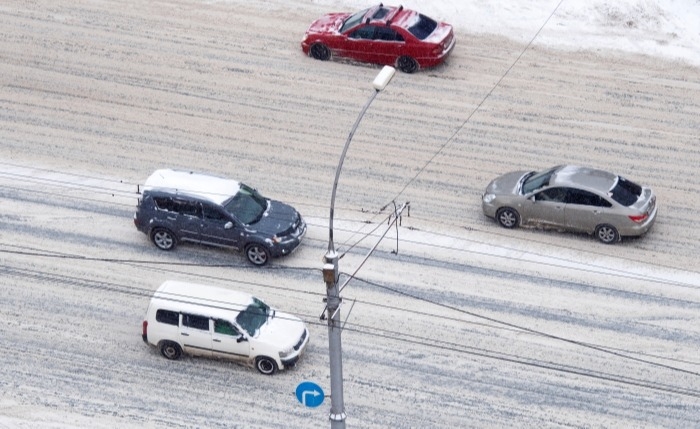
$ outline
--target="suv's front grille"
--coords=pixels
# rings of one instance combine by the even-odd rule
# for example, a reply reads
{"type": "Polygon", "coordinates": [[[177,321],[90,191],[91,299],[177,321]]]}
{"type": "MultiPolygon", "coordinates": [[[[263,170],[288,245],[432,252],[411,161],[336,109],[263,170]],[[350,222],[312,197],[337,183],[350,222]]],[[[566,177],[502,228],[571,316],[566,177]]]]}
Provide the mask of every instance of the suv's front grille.
{"type": "Polygon", "coordinates": [[[296,219],[289,229],[288,229],[279,235],[283,237],[287,236],[298,237],[302,232],[302,228],[304,224],[302,219],[300,215],[298,213],[296,219]]]}
{"type": "Polygon", "coordinates": [[[305,329],[300,339],[296,345],[294,346],[294,350],[296,351],[300,350],[299,349],[303,344],[307,334],[307,330],[305,329]]]}

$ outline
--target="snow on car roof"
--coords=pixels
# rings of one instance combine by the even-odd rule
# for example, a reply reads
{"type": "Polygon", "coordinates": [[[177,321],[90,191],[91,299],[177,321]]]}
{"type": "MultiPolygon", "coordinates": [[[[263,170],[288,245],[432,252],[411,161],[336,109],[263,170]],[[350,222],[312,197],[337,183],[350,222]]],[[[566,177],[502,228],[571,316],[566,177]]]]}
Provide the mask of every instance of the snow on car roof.
{"type": "Polygon", "coordinates": [[[247,293],[218,287],[172,280],[167,280],[156,290],[153,296],[156,299],[177,302],[184,308],[189,308],[189,311],[195,311],[197,306],[204,306],[209,308],[208,313],[213,316],[224,318],[231,315],[231,311],[236,314],[246,308],[253,303],[253,296],[247,293]]]}
{"type": "Polygon", "coordinates": [[[400,10],[396,10],[394,14],[389,17],[391,22],[400,27],[407,29],[413,25],[418,21],[419,13],[415,11],[408,9],[404,9],[400,10]]]}
{"type": "Polygon", "coordinates": [[[240,183],[234,180],[198,173],[188,171],[169,169],[159,169],[149,176],[144,185],[144,190],[164,190],[179,193],[197,196],[211,201],[220,205],[238,192],[240,188],[240,183]]]}
{"type": "Polygon", "coordinates": [[[609,191],[615,183],[617,179],[617,175],[601,170],[593,168],[570,165],[566,165],[557,170],[550,181],[550,186],[556,185],[563,186],[574,184],[605,192],[609,191]]]}

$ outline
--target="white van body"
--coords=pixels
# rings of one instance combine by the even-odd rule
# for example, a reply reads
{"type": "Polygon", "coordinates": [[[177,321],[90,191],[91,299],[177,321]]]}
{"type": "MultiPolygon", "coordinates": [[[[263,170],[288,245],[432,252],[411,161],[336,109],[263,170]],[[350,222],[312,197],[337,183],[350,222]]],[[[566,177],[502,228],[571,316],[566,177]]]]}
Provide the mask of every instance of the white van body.
{"type": "Polygon", "coordinates": [[[151,299],[143,325],[142,339],[148,344],[157,347],[163,356],[169,359],[178,359],[183,353],[195,356],[214,357],[238,361],[254,367],[264,374],[268,375],[295,365],[307,346],[309,339],[309,332],[302,320],[295,316],[277,311],[249,294],[223,288],[176,281],[166,281],[156,291],[151,299]]]}

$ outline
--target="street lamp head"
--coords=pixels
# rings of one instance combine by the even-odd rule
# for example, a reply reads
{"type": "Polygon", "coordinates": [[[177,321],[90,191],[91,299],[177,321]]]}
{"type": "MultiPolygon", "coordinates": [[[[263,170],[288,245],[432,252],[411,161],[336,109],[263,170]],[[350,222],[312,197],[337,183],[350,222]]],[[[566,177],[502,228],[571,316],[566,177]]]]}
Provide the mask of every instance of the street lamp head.
{"type": "Polygon", "coordinates": [[[373,82],[373,86],[376,91],[382,91],[386,87],[393,77],[395,73],[395,69],[390,66],[384,66],[383,68],[376,77],[373,82]]]}

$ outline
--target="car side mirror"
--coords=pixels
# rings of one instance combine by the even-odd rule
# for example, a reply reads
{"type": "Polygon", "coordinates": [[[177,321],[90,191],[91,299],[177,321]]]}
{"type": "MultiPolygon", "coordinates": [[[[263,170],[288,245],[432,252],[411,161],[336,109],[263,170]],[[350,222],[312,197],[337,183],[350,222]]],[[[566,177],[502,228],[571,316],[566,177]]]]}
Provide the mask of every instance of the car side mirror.
{"type": "Polygon", "coordinates": [[[528,198],[531,202],[535,203],[536,201],[535,195],[533,195],[528,198]]]}
{"type": "Polygon", "coordinates": [[[236,342],[239,343],[248,341],[247,338],[242,335],[241,335],[237,338],[236,342]]]}
{"type": "Polygon", "coordinates": [[[233,228],[233,223],[230,221],[229,221],[224,225],[224,229],[228,229],[226,230],[233,228]]]}

